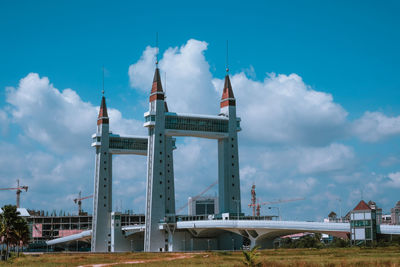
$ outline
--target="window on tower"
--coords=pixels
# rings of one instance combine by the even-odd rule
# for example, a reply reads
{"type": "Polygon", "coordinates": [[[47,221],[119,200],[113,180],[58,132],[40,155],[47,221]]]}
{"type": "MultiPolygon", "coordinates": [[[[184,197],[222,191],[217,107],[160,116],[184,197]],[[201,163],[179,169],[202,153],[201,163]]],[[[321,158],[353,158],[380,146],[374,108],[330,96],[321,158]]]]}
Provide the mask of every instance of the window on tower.
{"type": "Polygon", "coordinates": [[[149,115],[145,117],[145,122],[154,121],[155,121],[155,115],[149,115]]]}

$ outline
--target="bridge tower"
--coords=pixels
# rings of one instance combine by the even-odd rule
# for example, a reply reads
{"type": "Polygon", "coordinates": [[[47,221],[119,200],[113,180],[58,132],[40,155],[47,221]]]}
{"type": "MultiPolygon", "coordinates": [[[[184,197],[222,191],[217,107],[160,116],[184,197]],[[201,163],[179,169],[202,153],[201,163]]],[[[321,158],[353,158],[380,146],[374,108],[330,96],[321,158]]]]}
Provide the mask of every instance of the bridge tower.
{"type": "Polygon", "coordinates": [[[160,230],[158,224],[162,221],[167,222],[174,220],[175,210],[174,182],[172,160],[173,139],[169,136],[165,137],[165,113],[167,110],[167,106],[165,102],[158,66],[157,65],[155,72],[149,102],[149,111],[144,114],[146,123],[143,125],[148,128],[148,141],[147,164],[148,168],[147,173],[146,198],[146,209],[145,214],[146,218],[145,227],[144,250],[150,252],[172,250],[172,235],[166,235],[164,230],[160,230]]]}
{"type": "Polygon", "coordinates": [[[227,73],[225,77],[224,87],[222,97],[220,103],[220,116],[225,116],[229,118],[228,127],[228,138],[218,139],[218,169],[219,199],[219,209],[220,213],[229,213],[234,214],[241,213],[240,181],[239,174],[238,142],[237,138],[238,124],[239,119],[236,116],[236,103],[227,68],[227,73]]]}
{"type": "Polygon", "coordinates": [[[111,248],[111,222],[112,200],[112,156],[109,152],[109,119],[104,95],[103,95],[97,122],[97,132],[92,136],[93,140],[92,146],[96,148],[95,170],[94,183],[93,213],[92,228],[91,251],[94,252],[109,252],[111,248]]]}

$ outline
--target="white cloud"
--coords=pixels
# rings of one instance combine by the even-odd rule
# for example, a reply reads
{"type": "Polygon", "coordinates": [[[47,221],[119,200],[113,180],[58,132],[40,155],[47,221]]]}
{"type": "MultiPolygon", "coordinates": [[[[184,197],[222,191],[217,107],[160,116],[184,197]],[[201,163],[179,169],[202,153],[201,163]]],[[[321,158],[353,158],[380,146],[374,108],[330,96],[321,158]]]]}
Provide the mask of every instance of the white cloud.
{"type": "MultiPolygon", "coordinates": [[[[29,186],[29,192],[23,196],[25,207],[35,208],[40,207],[48,209],[64,207],[68,210],[75,208],[68,195],[77,194],[81,189],[83,194],[91,194],[93,190],[94,151],[90,146],[91,136],[96,130],[96,123],[99,107],[83,101],[75,91],[71,89],[59,90],[52,85],[46,77],[40,77],[35,73],[30,73],[20,81],[18,87],[11,87],[7,88],[6,100],[8,104],[7,109],[10,113],[10,119],[22,129],[16,143],[12,145],[4,142],[0,143],[0,183],[7,187],[18,178],[29,186]],[[37,147],[38,142],[43,147],[37,147]]],[[[123,118],[121,111],[109,107],[110,127],[115,133],[133,135],[146,134],[141,121],[123,118]]],[[[122,169],[117,158],[116,163],[118,171],[114,173],[116,181],[135,175],[131,165],[122,169]]],[[[142,174],[140,178],[144,179],[145,167],[143,163],[137,168],[142,174]]],[[[90,203],[85,203],[86,207],[91,208],[90,203]]]]}
{"type": "Polygon", "coordinates": [[[280,146],[278,151],[273,150],[262,153],[261,159],[263,168],[267,170],[286,168],[292,171],[296,171],[300,174],[307,174],[336,171],[344,169],[350,165],[355,156],[352,148],[341,144],[334,143],[324,147],[297,147],[286,149],[280,146]]]}
{"type": "Polygon", "coordinates": [[[300,173],[308,173],[325,172],[339,170],[345,168],[354,158],[354,154],[353,149],[347,146],[340,144],[332,144],[328,146],[320,148],[302,148],[297,151],[299,158],[298,165],[298,169],[300,173]]]}
{"type": "Polygon", "coordinates": [[[380,112],[372,112],[366,111],[363,116],[354,122],[352,127],[354,135],[366,142],[376,142],[389,137],[400,134],[400,116],[394,117],[389,117],[385,115],[380,112]]]}
{"type": "Polygon", "coordinates": [[[393,165],[398,164],[400,163],[400,158],[394,156],[390,156],[384,159],[380,162],[380,165],[384,167],[388,167],[393,165]]]}
{"type": "MultiPolygon", "coordinates": [[[[332,96],[326,93],[316,91],[306,85],[298,75],[294,74],[287,75],[281,74],[277,75],[271,74],[261,82],[249,79],[243,72],[232,76],[231,80],[237,102],[238,113],[242,118],[243,135],[254,141],[260,142],[277,143],[291,143],[311,145],[320,145],[327,144],[344,134],[344,127],[346,122],[347,112],[338,104],[334,102],[332,96]]],[[[223,80],[215,79],[213,81],[216,90],[221,89],[223,80]]]]}
{"type": "MultiPolygon", "coordinates": [[[[285,75],[278,75],[272,74],[268,76],[261,82],[250,79],[243,72],[232,76],[232,83],[235,95],[237,99],[238,112],[242,119],[243,136],[258,142],[302,143],[315,145],[326,144],[343,134],[347,113],[340,105],[334,102],[330,94],[316,91],[305,84],[297,74],[285,75]]],[[[183,112],[216,114],[219,110],[219,101],[223,87],[223,79],[213,79],[209,69],[209,65],[204,56],[204,52],[207,48],[207,43],[191,39],[184,46],[166,49],[160,62],[161,73],[167,73],[167,98],[170,110],[178,112],[183,112]]],[[[150,92],[152,77],[154,70],[154,57],[156,52],[155,48],[147,47],[139,61],[129,67],[129,73],[131,85],[143,92],[150,92]]],[[[250,67],[251,73],[254,73],[254,68],[250,67]]]]}
{"type": "Polygon", "coordinates": [[[385,185],[389,187],[396,188],[400,188],[400,172],[394,172],[396,173],[392,173],[388,174],[389,181],[386,181],[385,185]]]}
{"type": "Polygon", "coordinates": [[[356,172],[354,173],[348,173],[340,174],[336,174],[332,176],[333,180],[339,183],[349,183],[360,182],[363,178],[363,176],[364,174],[360,172],[356,172]]]}
{"type": "MultiPolygon", "coordinates": [[[[13,187],[16,183],[16,179],[20,179],[21,184],[29,186],[29,191],[22,194],[22,206],[28,208],[61,209],[73,208],[73,203],[63,196],[70,194],[77,194],[80,189],[85,193],[91,193],[93,189],[91,185],[93,181],[93,163],[94,155],[90,153],[80,153],[61,156],[28,147],[4,143],[0,143],[0,187],[13,187]],[[63,202],[56,202],[55,199],[63,199],[63,202]]],[[[14,203],[14,197],[0,200],[4,204],[14,203]]]]}
{"type": "MultiPolygon", "coordinates": [[[[320,146],[329,144],[334,141],[352,134],[367,142],[375,142],[387,137],[400,134],[400,117],[388,117],[379,112],[367,112],[359,119],[352,123],[347,121],[347,112],[342,106],[334,102],[332,95],[318,91],[305,84],[301,77],[296,74],[268,74],[263,81],[255,80],[254,69],[251,65],[249,68],[231,77],[233,88],[237,101],[238,114],[242,119],[242,136],[256,142],[320,146]]],[[[210,67],[204,56],[208,43],[190,39],[187,43],[181,46],[167,49],[160,60],[160,71],[167,74],[167,93],[170,110],[178,112],[186,112],[216,114],[223,85],[223,79],[214,79],[210,72],[210,67]]],[[[129,67],[129,74],[131,86],[145,93],[150,91],[154,68],[156,48],[147,47],[138,61],[129,67]]],[[[162,79],[165,86],[164,76],[162,73],[162,79]]]]}
{"type": "Polygon", "coordinates": [[[8,123],[9,125],[8,117],[5,111],[1,110],[0,111],[0,134],[4,134],[3,135],[7,133],[8,129],[8,123]]]}
{"type": "Polygon", "coordinates": [[[157,48],[153,48],[149,46],[146,48],[138,62],[130,66],[129,67],[128,73],[130,80],[130,85],[135,88],[137,88],[145,92],[150,92],[151,88],[151,84],[154,73],[154,67],[156,58],[155,57],[158,50],[157,48]]]}
{"type": "MultiPolygon", "coordinates": [[[[147,133],[146,128],[143,127],[143,122],[138,120],[132,119],[126,119],[124,118],[119,110],[111,108],[108,108],[108,111],[110,119],[110,128],[112,132],[120,135],[134,135],[147,136],[147,133]]],[[[98,113],[98,108],[96,108],[96,112],[98,113]]]]}
{"type": "MultiPolygon", "coordinates": [[[[62,153],[68,151],[80,151],[90,148],[91,134],[95,132],[98,107],[94,106],[88,102],[84,102],[74,90],[70,89],[65,89],[61,92],[51,84],[47,77],[40,78],[38,74],[34,73],[30,73],[25,78],[21,79],[18,88],[11,87],[7,88],[7,101],[11,106],[11,113],[13,121],[19,124],[22,128],[26,136],[42,144],[48,149],[62,153]]],[[[123,134],[127,133],[129,128],[133,135],[143,131],[142,123],[138,121],[123,119],[121,113],[117,110],[113,109],[109,109],[110,117],[110,128],[122,131],[123,134]]]]}
{"type": "Polygon", "coordinates": [[[139,181],[145,181],[147,173],[147,160],[145,156],[137,155],[114,155],[113,158],[113,172],[116,178],[118,176],[118,180],[113,179],[120,184],[121,181],[125,187],[129,181],[137,183],[139,181]]]}
{"type": "MultiPolygon", "coordinates": [[[[177,148],[174,152],[174,164],[175,186],[177,195],[185,195],[180,200],[186,202],[189,196],[197,195],[199,192],[199,188],[205,188],[212,183],[217,180],[218,176],[217,165],[218,160],[217,149],[217,142],[214,140],[202,139],[186,138],[177,141],[177,148]]],[[[215,188],[208,193],[212,193],[215,188]]]]}
{"type": "Polygon", "coordinates": [[[292,188],[294,192],[295,191],[297,196],[303,196],[310,192],[315,187],[317,183],[317,179],[316,179],[312,177],[309,177],[303,180],[295,180],[293,179],[283,180],[283,183],[280,185],[281,189],[283,185],[287,188],[292,188]]]}
{"type": "MultiPolygon", "coordinates": [[[[164,88],[166,87],[168,105],[170,110],[176,112],[200,113],[215,114],[219,111],[219,94],[214,90],[212,82],[212,76],[209,69],[209,65],[204,56],[204,51],[207,49],[208,43],[190,39],[186,44],[180,47],[169,48],[165,51],[159,64],[164,88]],[[165,72],[167,81],[165,87],[165,72]]],[[[154,67],[156,48],[147,47],[139,61],[129,67],[129,75],[132,87],[146,93],[150,93],[155,66],[154,67]]]]}

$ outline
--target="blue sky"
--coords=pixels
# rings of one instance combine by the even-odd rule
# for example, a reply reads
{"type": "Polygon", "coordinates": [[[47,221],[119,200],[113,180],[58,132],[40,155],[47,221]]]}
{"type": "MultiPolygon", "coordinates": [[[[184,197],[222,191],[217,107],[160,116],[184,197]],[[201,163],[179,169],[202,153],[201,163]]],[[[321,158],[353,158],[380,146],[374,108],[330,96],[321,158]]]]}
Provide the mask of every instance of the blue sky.
{"type": "MultiPolygon", "coordinates": [[[[240,163],[242,175],[242,205],[246,213],[251,183],[256,182],[259,196],[263,201],[301,196],[307,197],[305,201],[281,206],[282,213],[289,218],[319,219],[338,207],[336,199],[342,199],[343,211],[354,206],[362,190],[366,199],[373,199],[388,212],[398,199],[400,187],[400,125],[400,84],[398,77],[400,66],[399,2],[387,1],[384,5],[373,1],[203,1],[199,3],[154,1],[143,3],[128,1],[103,2],[99,1],[1,1],[0,6],[0,148],[0,187],[10,187],[18,177],[32,188],[23,198],[24,207],[76,211],[71,199],[80,190],[88,194],[92,192],[93,163],[94,153],[89,146],[91,133],[95,130],[95,108],[100,101],[103,64],[106,70],[105,87],[109,107],[115,109],[114,129],[127,134],[146,133],[141,127],[153,71],[155,33],[159,32],[160,62],[161,71],[167,74],[168,103],[175,111],[198,112],[212,114],[217,113],[220,82],[225,70],[225,42],[229,39],[229,59],[233,85],[238,102],[238,111],[246,128],[241,133],[240,163]],[[303,188],[297,192],[285,188],[303,188]]],[[[179,139],[180,146],[176,152],[176,179],[187,180],[187,188],[177,188],[177,207],[184,203],[188,194],[195,194],[213,182],[217,164],[208,156],[217,153],[213,142],[207,140],[179,139]],[[198,180],[202,181],[196,189],[188,186],[198,180]],[[184,151],[193,155],[189,160],[184,151]]],[[[143,211],[144,159],[115,157],[114,200],[122,202],[123,209],[143,211]]],[[[0,196],[0,205],[14,201],[14,192],[3,192],[0,196]]],[[[84,204],[86,210],[91,210],[90,201],[84,204]]]]}

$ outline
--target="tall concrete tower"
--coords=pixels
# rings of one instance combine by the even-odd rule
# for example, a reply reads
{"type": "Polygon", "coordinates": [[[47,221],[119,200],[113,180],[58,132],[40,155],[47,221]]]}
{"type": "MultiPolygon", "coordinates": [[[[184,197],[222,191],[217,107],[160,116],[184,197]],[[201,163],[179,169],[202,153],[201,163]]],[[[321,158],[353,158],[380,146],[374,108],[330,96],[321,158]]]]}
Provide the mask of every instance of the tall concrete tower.
{"type": "Polygon", "coordinates": [[[159,229],[159,225],[160,221],[168,222],[175,214],[174,184],[172,160],[173,160],[172,150],[173,146],[172,137],[165,137],[165,114],[167,107],[165,101],[158,66],[155,71],[150,97],[149,111],[144,114],[146,123],[143,125],[148,128],[148,133],[149,137],[148,141],[147,164],[148,168],[147,173],[146,198],[146,219],[144,245],[144,250],[148,252],[153,251],[158,251],[171,250],[169,245],[171,243],[168,237],[166,238],[165,231],[159,229]]]}
{"type": "Polygon", "coordinates": [[[238,148],[237,131],[240,130],[238,118],[236,116],[236,103],[228,73],[226,74],[222,97],[220,103],[220,116],[225,116],[229,118],[228,125],[228,138],[218,139],[218,166],[219,174],[218,178],[219,190],[219,207],[220,213],[235,213],[233,214],[241,213],[239,167],[238,148]]]}
{"type": "Polygon", "coordinates": [[[94,142],[92,144],[96,149],[95,171],[94,184],[93,212],[92,227],[91,252],[108,252],[111,248],[111,222],[112,200],[112,172],[111,168],[112,164],[112,156],[109,152],[109,121],[105,98],[103,95],[97,122],[97,131],[92,137],[94,142]]]}

